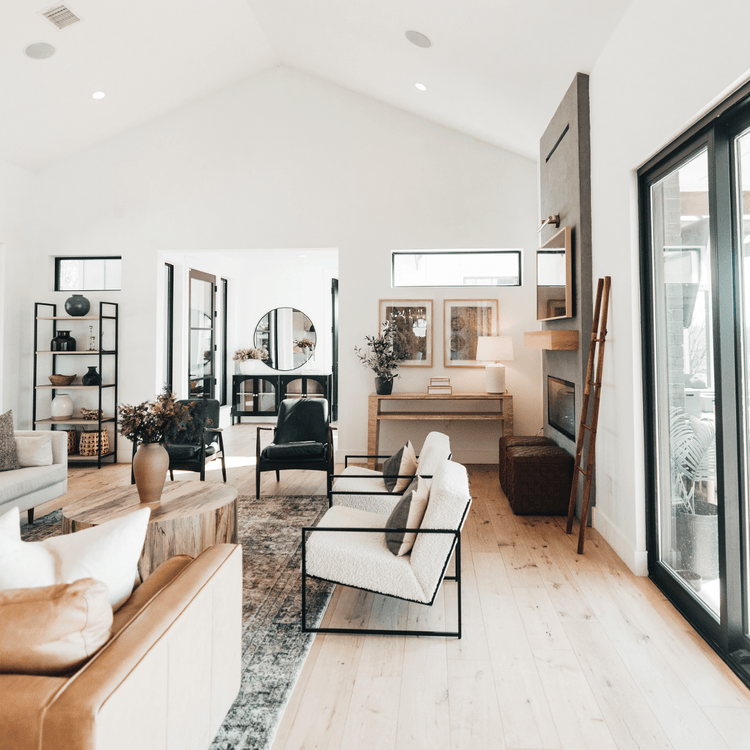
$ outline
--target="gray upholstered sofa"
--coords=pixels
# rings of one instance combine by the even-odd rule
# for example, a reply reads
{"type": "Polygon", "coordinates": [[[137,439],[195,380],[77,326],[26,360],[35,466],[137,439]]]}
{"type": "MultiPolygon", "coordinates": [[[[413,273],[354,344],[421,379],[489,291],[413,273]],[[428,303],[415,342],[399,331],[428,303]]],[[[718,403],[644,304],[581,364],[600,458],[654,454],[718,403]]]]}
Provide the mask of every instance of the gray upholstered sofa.
{"type": "Polygon", "coordinates": [[[20,430],[16,430],[14,434],[18,436],[38,436],[42,434],[50,434],[54,464],[48,466],[26,467],[14,470],[0,472],[0,515],[15,506],[21,511],[29,511],[29,521],[33,521],[33,510],[36,506],[67,493],[67,433],[63,431],[52,431],[48,433],[20,430]]]}

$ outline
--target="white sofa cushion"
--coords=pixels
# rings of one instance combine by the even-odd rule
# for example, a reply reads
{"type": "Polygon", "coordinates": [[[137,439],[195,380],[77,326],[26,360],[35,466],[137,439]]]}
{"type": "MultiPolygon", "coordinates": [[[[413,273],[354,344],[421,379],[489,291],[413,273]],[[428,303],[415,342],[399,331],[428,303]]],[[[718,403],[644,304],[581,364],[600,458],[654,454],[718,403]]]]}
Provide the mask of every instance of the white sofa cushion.
{"type": "Polygon", "coordinates": [[[348,532],[327,533],[322,531],[309,533],[306,548],[307,574],[339,583],[421,602],[428,601],[413,572],[409,556],[398,557],[393,555],[386,545],[384,529],[387,516],[344,506],[334,506],[328,510],[319,523],[319,527],[342,527],[373,528],[376,533],[348,532]]]}
{"type": "Polygon", "coordinates": [[[27,467],[5,472],[0,472],[0,505],[36,491],[67,480],[67,466],[59,464],[54,464],[50,466],[27,467]]]}
{"type": "Polygon", "coordinates": [[[49,466],[53,464],[53,457],[50,433],[46,433],[42,432],[35,436],[22,436],[16,435],[15,440],[19,466],[26,467],[49,466]]]}
{"type": "MultiPolygon", "coordinates": [[[[74,582],[83,578],[93,578],[106,584],[109,590],[109,602],[116,611],[131,594],[137,572],[137,565],[143,546],[151,508],[145,507],[111,521],[70,534],[52,537],[40,542],[19,541],[14,533],[0,534],[0,590],[45,586],[74,582]]],[[[20,515],[17,507],[8,512],[20,527],[20,515]]],[[[7,528],[5,518],[0,524],[0,528],[7,528]]]]}

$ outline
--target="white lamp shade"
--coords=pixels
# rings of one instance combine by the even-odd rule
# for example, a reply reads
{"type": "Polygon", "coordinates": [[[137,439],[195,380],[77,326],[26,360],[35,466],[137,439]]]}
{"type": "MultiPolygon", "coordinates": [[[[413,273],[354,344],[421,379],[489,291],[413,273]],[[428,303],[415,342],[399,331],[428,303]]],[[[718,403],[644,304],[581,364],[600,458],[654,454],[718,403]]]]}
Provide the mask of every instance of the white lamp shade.
{"type": "Polygon", "coordinates": [[[492,362],[513,360],[514,358],[512,338],[505,336],[480,336],[477,340],[477,350],[476,357],[477,361],[488,361],[492,362]]]}

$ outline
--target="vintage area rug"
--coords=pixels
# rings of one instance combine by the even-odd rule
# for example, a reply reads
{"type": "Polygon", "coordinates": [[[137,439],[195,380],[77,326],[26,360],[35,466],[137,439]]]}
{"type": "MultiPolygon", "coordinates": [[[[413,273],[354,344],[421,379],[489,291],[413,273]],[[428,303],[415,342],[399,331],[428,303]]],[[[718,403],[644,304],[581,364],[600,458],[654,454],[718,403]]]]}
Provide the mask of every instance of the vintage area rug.
{"type": "MultiPolygon", "coordinates": [[[[212,750],[268,750],[271,746],[284,709],[290,697],[312,643],[313,634],[302,634],[300,623],[301,591],[301,527],[315,525],[328,507],[325,496],[266,496],[257,500],[249,496],[240,496],[238,506],[238,541],[243,545],[243,631],[242,680],[240,692],[212,745],[212,750]]],[[[319,621],[329,601],[333,585],[311,579],[308,583],[308,622],[319,621]]],[[[38,541],[61,532],[61,512],[57,511],[21,528],[24,541],[38,541]]]]}

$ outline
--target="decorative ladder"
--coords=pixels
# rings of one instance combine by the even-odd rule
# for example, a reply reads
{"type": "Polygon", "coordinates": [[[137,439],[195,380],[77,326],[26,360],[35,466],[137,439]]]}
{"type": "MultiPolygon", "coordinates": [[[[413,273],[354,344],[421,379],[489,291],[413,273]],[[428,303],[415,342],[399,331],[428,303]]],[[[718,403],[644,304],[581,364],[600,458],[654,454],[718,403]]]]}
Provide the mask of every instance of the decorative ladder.
{"type": "Polygon", "coordinates": [[[579,472],[585,476],[582,509],[577,552],[583,555],[585,531],[588,516],[595,455],[595,449],[600,399],[605,345],[606,341],[608,309],[610,293],[611,277],[607,276],[598,282],[584,394],[569,505],[566,533],[571,535],[575,511],[579,472]],[[586,424],[592,387],[594,391],[591,424],[586,424]],[[587,432],[589,433],[588,452],[585,469],[582,465],[587,432]],[[596,360],[596,378],[592,379],[596,360]]]}

